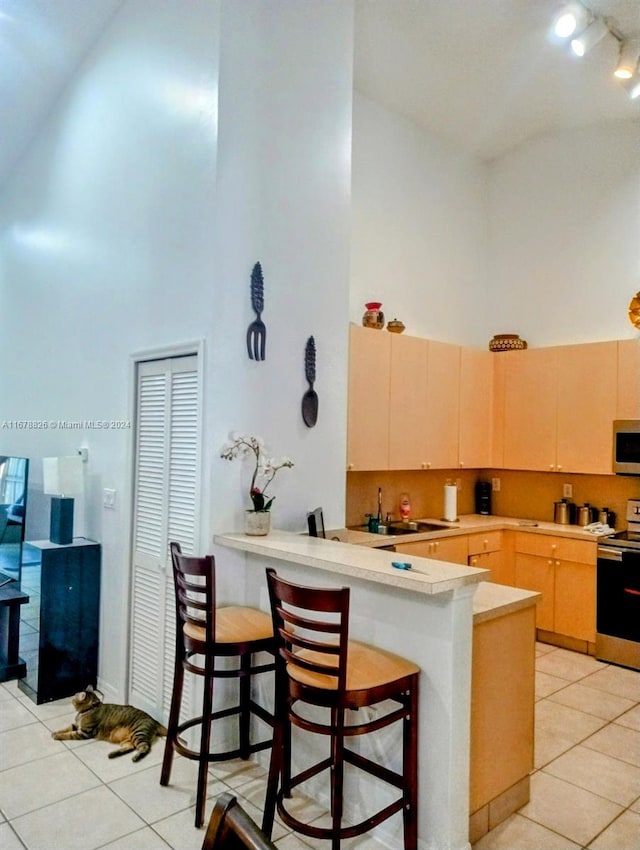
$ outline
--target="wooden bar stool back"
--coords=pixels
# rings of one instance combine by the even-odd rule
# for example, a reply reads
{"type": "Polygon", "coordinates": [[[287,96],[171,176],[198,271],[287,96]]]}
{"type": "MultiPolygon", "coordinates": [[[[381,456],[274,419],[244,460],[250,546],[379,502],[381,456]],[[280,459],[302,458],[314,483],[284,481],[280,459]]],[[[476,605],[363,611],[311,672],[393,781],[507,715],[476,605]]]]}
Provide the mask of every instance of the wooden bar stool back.
{"type": "Polygon", "coordinates": [[[254,821],[237,802],[236,797],[229,793],[223,793],[217,799],[207,829],[205,837],[201,850],[278,850],[275,846],[264,834],[254,821]]]}
{"type": "Polygon", "coordinates": [[[250,718],[252,713],[273,728],[273,715],[251,698],[251,677],[256,674],[275,670],[274,662],[253,664],[253,654],[264,651],[274,654],[272,617],[256,609],[237,606],[216,608],[215,561],[213,556],[193,557],[183,555],[178,543],[172,542],[170,546],[175,590],[176,630],[174,677],[169,720],[160,783],[165,786],[169,783],[174,752],[199,762],[196,804],[195,826],[200,827],[203,822],[206,794],[208,763],[239,757],[246,760],[253,752],[271,747],[271,737],[258,743],[250,743],[250,718]],[[185,671],[204,678],[202,714],[180,722],[180,715],[185,671]],[[222,752],[211,752],[211,723],[216,720],[238,714],[238,747],[222,752]],[[239,700],[235,706],[213,711],[214,679],[239,679],[239,700]],[[200,745],[198,750],[188,748],[183,736],[185,731],[200,725],[200,745]],[[238,657],[239,665],[216,667],[216,658],[238,657]]]}
{"type": "Polygon", "coordinates": [[[348,638],[350,588],[310,588],[294,584],[278,577],[273,569],[266,569],[276,642],[276,723],[263,821],[263,831],[270,837],[276,809],[282,821],[293,830],[310,837],[330,840],[332,850],[339,850],[341,841],[367,832],[399,811],[403,813],[405,850],[417,850],[417,800],[418,694],[419,668],[408,660],[348,638]],[[400,790],[398,798],[356,824],[343,825],[343,791],[345,762],[400,790]],[[329,773],[329,792],[332,822],[330,827],[320,827],[302,822],[287,810],[286,803],[293,789],[327,769],[329,773]],[[403,723],[402,767],[399,773],[347,748],[344,740],[382,729],[398,721],[403,723]],[[330,755],[295,775],[291,775],[291,726],[330,738],[330,755]],[[393,700],[393,708],[368,720],[346,724],[345,711],[376,705],[384,700],[393,700]],[[301,712],[297,704],[325,707],[327,721],[311,719],[309,711],[301,712]]]}

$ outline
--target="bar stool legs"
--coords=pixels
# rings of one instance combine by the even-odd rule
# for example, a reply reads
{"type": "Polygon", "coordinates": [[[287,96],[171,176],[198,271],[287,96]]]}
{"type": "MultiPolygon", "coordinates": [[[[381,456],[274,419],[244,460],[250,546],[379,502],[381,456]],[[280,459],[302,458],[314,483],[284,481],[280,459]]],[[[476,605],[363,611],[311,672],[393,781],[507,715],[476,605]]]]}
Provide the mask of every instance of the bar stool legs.
{"type": "Polygon", "coordinates": [[[204,817],[209,763],[239,757],[246,759],[254,752],[271,747],[271,735],[263,741],[250,743],[250,719],[252,713],[272,728],[274,716],[250,697],[251,678],[259,673],[274,671],[273,661],[262,664],[253,662],[253,655],[263,652],[274,654],[274,643],[271,617],[256,609],[238,606],[216,607],[215,584],[215,563],[212,556],[198,558],[181,555],[179,544],[170,543],[176,600],[176,647],[174,669],[174,679],[168,728],[160,780],[160,784],[166,786],[170,780],[174,752],[198,762],[195,826],[201,827],[204,817]],[[202,715],[180,722],[185,670],[203,679],[202,715]],[[238,746],[224,752],[211,752],[211,722],[238,715],[238,746]],[[217,711],[213,711],[215,679],[238,679],[239,697],[237,704],[217,711]],[[200,725],[200,740],[198,749],[189,749],[184,740],[184,733],[200,725]],[[235,667],[216,668],[216,659],[239,658],[235,667]]]}

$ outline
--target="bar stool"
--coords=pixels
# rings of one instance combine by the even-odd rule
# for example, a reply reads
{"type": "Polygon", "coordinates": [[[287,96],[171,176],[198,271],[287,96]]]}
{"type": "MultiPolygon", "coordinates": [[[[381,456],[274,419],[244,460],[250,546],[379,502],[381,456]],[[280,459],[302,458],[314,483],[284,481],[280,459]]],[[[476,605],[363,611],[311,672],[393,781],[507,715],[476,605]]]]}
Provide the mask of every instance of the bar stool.
{"type": "Polygon", "coordinates": [[[170,546],[175,590],[176,634],[174,678],[169,719],[160,782],[164,787],[169,783],[174,752],[199,762],[196,801],[195,827],[200,827],[204,817],[208,763],[239,757],[246,759],[253,753],[271,746],[271,739],[251,744],[250,739],[250,718],[251,712],[273,728],[274,716],[251,698],[250,688],[252,675],[276,669],[273,662],[254,665],[252,655],[263,650],[274,654],[273,621],[269,615],[254,608],[234,606],[216,608],[215,561],[213,556],[193,557],[182,555],[179,543],[172,542],[170,546]],[[204,678],[202,715],[179,723],[185,670],[204,678]],[[239,747],[224,752],[210,753],[211,721],[238,714],[239,747]],[[239,702],[235,706],[213,712],[213,697],[214,679],[239,678],[239,702]],[[189,749],[181,737],[185,731],[199,725],[201,729],[199,750],[189,749]],[[216,669],[216,658],[239,657],[239,665],[231,669],[216,669]]]}
{"type": "Polygon", "coordinates": [[[348,640],[349,588],[332,589],[303,587],[283,580],[270,567],[267,576],[276,644],[276,721],[262,828],[266,835],[271,835],[276,808],[282,821],[293,830],[310,837],[331,840],[331,850],[340,850],[340,841],[368,831],[402,809],[404,824],[404,850],[417,850],[417,769],[419,668],[408,660],[368,645],[348,640]],[[399,789],[401,793],[399,798],[355,825],[342,826],[344,768],[345,762],[399,789]],[[318,827],[302,822],[287,810],[285,802],[293,789],[328,768],[332,827],[318,827]],[[345,738],[374,732],[401,720],[403,724],[403,756],[402,773],[397,773],[346,747],[345,738]],[[291,775],[291,726],[329,737],[331,755],[297,774],[291,775]],[[345,711],[376,705],[384,700],[391,700],[398,705],[382,716],[349,725],[345,724],[345,711]],[[329,709],[328,723],[320,722],[298,712],[298,703],[329,709]]]}

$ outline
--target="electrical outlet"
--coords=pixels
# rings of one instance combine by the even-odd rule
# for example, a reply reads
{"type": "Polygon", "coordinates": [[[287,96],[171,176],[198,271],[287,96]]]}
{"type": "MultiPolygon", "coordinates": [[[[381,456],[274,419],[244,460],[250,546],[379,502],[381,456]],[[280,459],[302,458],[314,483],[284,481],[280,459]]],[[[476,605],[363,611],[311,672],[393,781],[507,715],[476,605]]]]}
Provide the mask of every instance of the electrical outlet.
{"type": "Polygon", "coordinates": [[[572,484],[566,482],[563,486],[563,498],[572,498],[573,496],[572,484]]]}
{"type": "Polygon", "coordinates": [[[500,478],[492,478],[492,491],[495,492],[499,492],[501,488],[501,483],[500,478]]]}

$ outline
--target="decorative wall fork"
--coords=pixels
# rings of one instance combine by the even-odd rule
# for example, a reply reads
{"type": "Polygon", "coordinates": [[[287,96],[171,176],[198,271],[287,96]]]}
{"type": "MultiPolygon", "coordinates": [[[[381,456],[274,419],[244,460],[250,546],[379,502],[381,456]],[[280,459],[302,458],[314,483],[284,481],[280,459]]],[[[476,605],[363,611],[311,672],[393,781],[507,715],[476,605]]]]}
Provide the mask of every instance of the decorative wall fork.
{"type": "Polygon", "coordinates": [[[252,307],[256,314],[256,318],[249,326],[247,332],[247,348],[249,358],[253,360],[265,360],[266,336],[266,327],[261,319],[261,315],[264,308],[264,285],[262,269],[260,262],[256,262],[251,273],[251,295],[252,307]]]}

